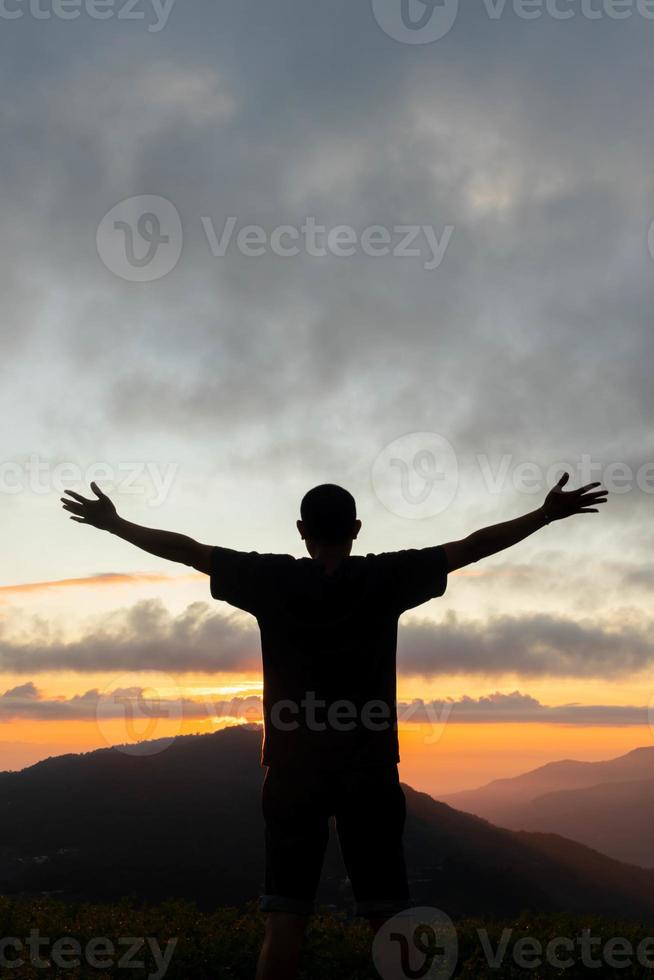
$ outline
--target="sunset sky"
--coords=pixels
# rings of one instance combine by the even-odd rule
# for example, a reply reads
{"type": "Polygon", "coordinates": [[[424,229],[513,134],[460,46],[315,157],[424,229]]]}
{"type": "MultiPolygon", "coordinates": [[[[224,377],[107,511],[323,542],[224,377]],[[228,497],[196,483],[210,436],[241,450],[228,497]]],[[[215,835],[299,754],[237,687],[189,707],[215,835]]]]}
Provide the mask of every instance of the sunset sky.
{"type": "MultiPolygon", "coordinates": [[[[68,521],[58,502],[65,485],[82,492],[96,478],[126,518],[237,549],[304,554],[294,524],[303,492],[319,482],[338,482],[355,494],[363,527],[354,554],[437,544],[534,509],[565,467],[575,487],[583,477],[602,480],[612,493],[603,512],[550,526],[509,551],[452,575],[445,595],[403,616],[398,657],[403,779],[434,794],[470,787],[560,758],[605,759],[653,742],[654,451],[653,412],[654,192],[651,86],[654,19],[582,16],[522,19],[508,3],[501,17],[490,17],[484,4],[462,6],[449,33],[430,43],[407,43],[379,12],[395,2],[176,2],[164,26],[144,1],[140,17],[92,18],[82,3],[77,19],[35,17],[28,7],[1,25],[3,100],[0,408],[4,422],[0,467],[0,769],[20,768],[46,756],[125,741],[129,735],[115,692],[156,691],[163,715],[143,733],[163,737],[257,719],[261,681],[255,620],[210,599],[207,578],[138,552],[120,540],[68,521]],[[127,277],[115,250],[128,239],[106,215],[118,205],[118,219],[153,211],[163,221],[162,270],[148,282],[144,262],[127,277]],[[312,221],[333,234],[323,249],[305,240],[312,221]],[[264,229],[258,256],[238,233],[248,225],[264,229]],[[401,254],[402,229],[414,229],[410,254],[401,254]],[[136,197],[149,203],[140,212],[120,203],[136,197]]],[[[154,225],[145,223],[134,247],[144,256],[154,225]]]]}

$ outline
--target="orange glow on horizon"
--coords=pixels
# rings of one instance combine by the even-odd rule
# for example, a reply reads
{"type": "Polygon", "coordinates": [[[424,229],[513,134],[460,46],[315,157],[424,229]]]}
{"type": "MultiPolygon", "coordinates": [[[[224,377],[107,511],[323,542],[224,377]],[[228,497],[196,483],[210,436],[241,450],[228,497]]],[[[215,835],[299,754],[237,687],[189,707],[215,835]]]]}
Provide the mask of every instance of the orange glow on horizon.
{"type": "Polygon", "coordinates": [[[203,574],[197,573],[171,575],[163,573],[104,573],[92,576],[45,581],[30,582],[0,586],[0,594],[19,594],[49,591],[53,589],[88,587],[104,587],[128,585],[147,583],[173,583],[180,580],[206,578],[203,574]]]}
{"type": "MultiPolygon", "coordinates": [[[[654,735],[649,726],[613,727],[589,727],[531,723],[447,724],[438,732],[430,731],[428,725],[400,724],[401,779],[413,787],[436,797],[479,786],[498,778],[514,776],[553,761],[572,758],[583,761],[595,761],[617,757],[638,747],[653,745],[654,735]]],[[[38,759],[67,752],[86,752],[132,741],[122,719],[102,720],[102,727],[93,719],[75,722],[19,720],[7,725],[5,737],[0,739],[0,770],[33,764],[38,759]]],[[[247,720],[226,716],[222,718],[158,719],[155,730],[148,733],[148,738],[173,738],[177,735],[206,734],[236,724],[245,724],[247,720]]]]}

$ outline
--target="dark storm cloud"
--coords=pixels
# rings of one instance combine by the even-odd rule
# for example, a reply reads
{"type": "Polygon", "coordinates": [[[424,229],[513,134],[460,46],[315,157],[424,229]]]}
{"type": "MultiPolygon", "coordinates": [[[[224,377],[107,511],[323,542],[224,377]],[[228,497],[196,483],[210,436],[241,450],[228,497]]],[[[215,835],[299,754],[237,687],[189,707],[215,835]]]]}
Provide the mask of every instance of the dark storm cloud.
{"type": "MultiPolygon", "coordinates": [[[[450,36],[423,48],[395,43],[378,28],[368,4],[303,5],[295,0],[268,4],[176,6],[165,29],[153,36],[139,22],[8,22],[3,25],[6,102],[3,185],[10,216],[4,272],[8,330],[29,344],[27,325],[56,341],[62,385],[91,372],[97,412],[126,443],[133,428],[205,444],[218,419],[231,434],[265,431],[271,468],[317,443],[329,457],[341,425],[356,426],[361,445],[379,447],[401,432],[433,427],[446,433],[461,453],[514,451],[547,459],[588,448],[607,457],[648,455],[646,422],[654,405],[648,367],[654,353],[650,319],[654,272],[645,237],[654,209],[651,179],[652,138],[647,88],[637,81],[648,62],[654,25],[648,22],[525,22],[511,14],[492,24],[483,12],[465,9],[450,36]],[[313,215],[327,226],[413,223],[456,226],[442,266],[430,273],[411,259],[246,257],[231,251],[223,260],[212,257],[199,219],[208,215],[219,229],[229,215],[272,229],[313,215]],[[95,230],[102,215],[122,197],[162,193],[181,212],[186,243],[179,266],[165,279],[146,286],[120,281],[100,264],[94,248],[95,230]]],[[[63,400],[53,423],[82,438],[86,432],[74,406],[63,400]]],[[[37,394],[35,412],[53,421],[37,394]]]]}

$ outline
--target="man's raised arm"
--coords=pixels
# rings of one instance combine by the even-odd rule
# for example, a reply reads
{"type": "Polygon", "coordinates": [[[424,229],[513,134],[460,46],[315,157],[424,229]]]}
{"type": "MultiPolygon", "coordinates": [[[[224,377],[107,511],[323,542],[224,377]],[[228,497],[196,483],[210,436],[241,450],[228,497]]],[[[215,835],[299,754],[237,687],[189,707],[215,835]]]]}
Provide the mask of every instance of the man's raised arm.
{"type": "Polygon", "coordinates": [[[70,512],[71,519],[109,532],[153,555],[187,565],[207,574],[210,574],[212,546],[204,545],[185,535],[141,526],[122,519],[117,513],[115,506],[108,496],[101,491],[96,483],[92,482],[91,487],[97,499],[88,499],[70,490],[65,491],[68,496],[61,498],[63,509],[70,512]]]}
{"type": "Polygon", "coordinates": [[[605,489],[597,490],[598,482],[589,484],[575,491],[564,491],[563,488],[568,481],[570,475],[565,473],[553,489],[549,492],[543,505],[537,509],[521,517],[478,530],[462,540],[443,544],[450,572],[503,550],[521,541],[542,527],[554,521],[582,513],[598,513],[597,505],[605,503],[607,493],[605,489]]]}

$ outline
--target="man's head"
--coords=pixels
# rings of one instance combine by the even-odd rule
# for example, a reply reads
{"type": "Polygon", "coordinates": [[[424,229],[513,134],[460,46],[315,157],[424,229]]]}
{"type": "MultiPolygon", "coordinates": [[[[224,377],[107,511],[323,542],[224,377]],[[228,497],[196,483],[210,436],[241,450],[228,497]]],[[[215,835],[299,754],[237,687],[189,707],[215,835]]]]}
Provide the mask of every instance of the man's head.
{"type": "Polygon", "coordinates": [[[299,533],[306,542],[309,553],[313,555],[317,547],[342,548],[345,553],[349,553],[353,541],[357,536],[362,524],[357,518],[355,500],[349,492],[339,486],[331,484],[324,484],[314,488],[305,495],[301,503],[301,518],[297,523],[299,533]]]}

